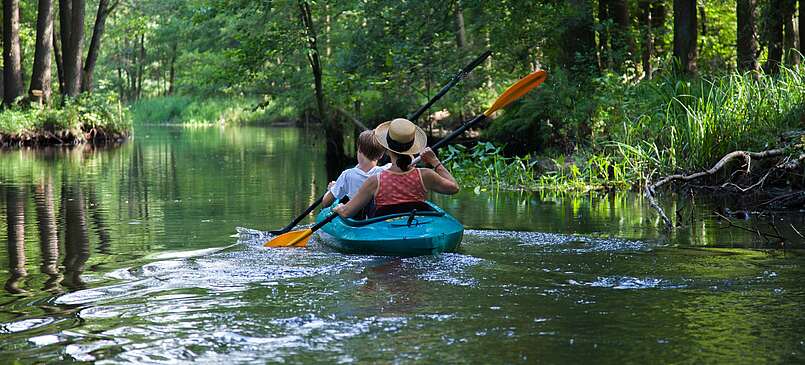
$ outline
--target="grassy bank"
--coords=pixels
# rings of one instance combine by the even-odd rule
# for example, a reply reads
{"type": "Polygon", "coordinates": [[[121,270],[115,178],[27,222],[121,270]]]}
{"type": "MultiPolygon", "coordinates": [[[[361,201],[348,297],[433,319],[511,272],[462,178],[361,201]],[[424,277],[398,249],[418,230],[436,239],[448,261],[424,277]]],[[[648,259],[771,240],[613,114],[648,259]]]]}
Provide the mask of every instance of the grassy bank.
{"type": "Polygon", "coordinates": [[[733,74],[709,78],[682,79],[669,76],[633,83],[611,75],[601,76],[589,89],[583,85],[575,87],[560,73],[551,83],[513,107],[486,130],[483,137],[496,143],[482,143],[470,149],[454,147],[447,152],[452,169],[463,184],[470,186],[530,189],[547,188],[581,190],[604,188],[622,189],[641,184],[648,178],[672,173],[696,171],[708,168],[729,152],[736,150],[762,150],[779,146],[781,133],[805,127],[805,85],[802,72],[785,68],[778,76],[733,74]]]}
{"type": "Polygon", "coordinates": [[[164,96],[137,101],[131,106],[135,122],[139,124],[174,124],[202,126],[207,125],[237,125],[275,122],[281,120],[288,120],[296,113],[290,108],[275,107],[275,102],[265,107],[260,106],[260,101],[254,98],[205,98],[185,96],[164,96]]]}
{"type": "Polygon", "coordinates": [[[72,144],[83,143],[90,140],[115,140],[124,138],[130,134],[132,125],[131,115],[127,108],[122,105],[115,94],[83,94],[74,99],[68,100],[62,103],[58,100],[54,101],[51,106],[44,107],[39,105],[19,105],[7,108],[0,113],[0,144],[4,146],[26,144],[72,144]]]}

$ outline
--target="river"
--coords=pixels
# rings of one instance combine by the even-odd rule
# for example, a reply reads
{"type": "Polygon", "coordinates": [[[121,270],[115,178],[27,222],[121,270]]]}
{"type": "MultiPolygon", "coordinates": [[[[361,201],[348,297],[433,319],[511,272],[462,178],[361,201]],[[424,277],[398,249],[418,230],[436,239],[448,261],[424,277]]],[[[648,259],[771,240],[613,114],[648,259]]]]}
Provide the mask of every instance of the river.
{"type": "Polygon", "coordinates": [[[668,233],[638,193],[587,194],[480,191],[466,186],[459,195],[433,199],[467,226],[459,253],[409,258],[344,255],[327,249],[313,240],[309,249],[264,249],[259,235],[236,235],[236,226],[262,230],[281,228],[321,194],[327,182],[320,139],[314,132],[291,128],[181,128],[152,126],[137,128],[134,140],[117,147],[2,151],[0,157],[0,260],[0,362],[34,363],[83,361],[123,363],[228,362],[345,363],[534,363],[585,362],[728,363],[805,362],[805,254],[792,229],[805,229],[802,212],[728,222],[713,214],[719,202],[665,197],[666,210],[694,218],[687,226],[668,233]],[[785,247],[753,232],[754,227],[782,230],[788,241],[785,247]]]}

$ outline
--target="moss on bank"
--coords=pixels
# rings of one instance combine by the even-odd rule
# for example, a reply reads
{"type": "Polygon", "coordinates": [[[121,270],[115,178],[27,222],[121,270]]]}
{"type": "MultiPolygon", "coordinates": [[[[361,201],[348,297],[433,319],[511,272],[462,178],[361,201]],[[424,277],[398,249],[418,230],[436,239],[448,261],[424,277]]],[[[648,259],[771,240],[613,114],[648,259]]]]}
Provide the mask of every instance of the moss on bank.
{"type": "Polygon", "coordinates": [[[123,140],[130,135],[132,128],[131,113],[121,103],[115,94],[82,94],[76,98],[67,100],[63,103],[54,102],[52,106],[44,107],[34,104],[27,106],[13,106],[0,112],[0,146],[77,144],[89,142],[100,143],[123,140]]]}

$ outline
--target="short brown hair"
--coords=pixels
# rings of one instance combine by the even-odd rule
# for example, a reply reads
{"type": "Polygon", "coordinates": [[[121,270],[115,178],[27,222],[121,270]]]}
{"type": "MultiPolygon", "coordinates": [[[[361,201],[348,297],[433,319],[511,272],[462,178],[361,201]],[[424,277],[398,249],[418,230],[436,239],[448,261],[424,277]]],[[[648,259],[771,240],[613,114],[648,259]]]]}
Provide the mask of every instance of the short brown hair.
{"type": "Polygon", "coordinates": [[[379,160],[382,156],[384,152],[384,148],[378,143],[376,141],[374,137],[374,130],[366,130],[361,133],[358,137],[357,144],[358,151],[371,160],[379,160]]]}

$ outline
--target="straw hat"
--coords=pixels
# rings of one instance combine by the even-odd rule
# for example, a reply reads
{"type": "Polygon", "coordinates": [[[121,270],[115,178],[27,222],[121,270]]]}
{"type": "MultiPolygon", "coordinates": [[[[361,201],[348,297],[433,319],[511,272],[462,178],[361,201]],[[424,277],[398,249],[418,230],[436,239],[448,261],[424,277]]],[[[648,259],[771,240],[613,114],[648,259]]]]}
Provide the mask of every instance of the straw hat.
{"type": "Polygon", "coordinates": [[[376,141],[386,149],[399,154],[410,155],[420,154],[426,145],[427,137],[424,131],[407,119],[402,118],[398,118],[391,121],[382,123],[375,128],[374,133],[376,141]]]}

